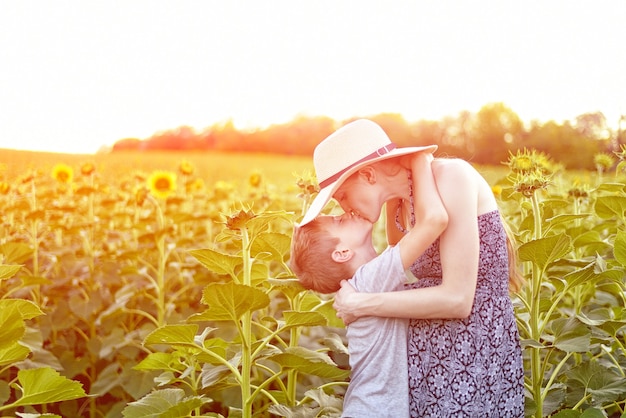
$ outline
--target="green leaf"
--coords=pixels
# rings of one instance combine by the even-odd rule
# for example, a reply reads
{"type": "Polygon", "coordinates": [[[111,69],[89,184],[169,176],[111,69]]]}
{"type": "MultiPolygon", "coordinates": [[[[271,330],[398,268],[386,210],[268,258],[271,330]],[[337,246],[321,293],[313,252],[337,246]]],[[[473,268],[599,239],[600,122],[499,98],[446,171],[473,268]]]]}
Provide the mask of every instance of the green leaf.
{"type": "Polygon", "coordinates": [[[273,259],[284,260],[285,255],[290,251],[291,237],[285,234],[273,232],[275,233],[263,233],[258,235],[254,240],[251,247],[251,254],[254,258],[258,253],[265,252],[270,253],[273,259]]]}
{"type": "Polygon", "coordinates": [[[54,283],[49,279],[48,278],[41,276],[37,276],[27,275],[22,277],[23,286],[30,286],[47,285],[51,285],[54,283]]]}
{"type": "Polygon", "coordinates": [[[594,230],[584,230],[581,228],[572,228],[567,231],[572,237],[576,237],[573,240],[576,246],[583,246],[603,242],[599,232],[594,230]]]}
{"type": "Polygon", "coordinates": [[[0,349],[10,347],[15,343],[22,338],[25,332],[25,324],[20,313],[15,309],[9,309],[5,308],[0,310],[0,349]]]}
{"type": "Polygon", "coordinates": [[[297,278],[287,278],[281,279],[271,278],[267,280],[274,290],[275,289],[281,291],[287,298],[291,300],[298,294],[306,290],[300,283],[297,278]]]}
{"type": "Polygon", "coordinates": [[[115,387],[121,384],[123,380],[120,374],[121,366],[118,362],[112,362],[99,372],[96,380],[91,384],[89,395],[94,396],[103,396],[111,391],[115,387]]]}
{"type": "Polygon", "coordinates": [[[614,338],[618,339],[618,335],[626,325],[626,319],[619,321],[609,321],[605,322],[598,327],[608,333],[614,338]]]}
{"type": "Polygon", "coordinates": [[[621,219],[623,218],[626,211],[626,197],[622,196],[601,196],[596,199],[594,207],[596,215],[603,219],[610,219],[616,216],[621,219]]]}
{"type": "Polygon", "coordinates": [[[9,385],[8,382],[4,381],[5,380],[0,380],[0,405],[4,404],[10,397],[11,395],[11,390],[9,385]]]}
{"type": "MultiPolygon", "coordinates": [[[[256,262],[251,266],[250,273],[251,286],[255,287],[262,284],[268,279],[269,273],[269,267],[267,263],[256,262]]],[[[243,278],[244,273],[242,269],[238,275],[238,283],[243,283],[244,279],[243,278]]]]}
{"type": "Polygon", "coordinates": [[[31,352],[29,348],[15,341],[13,344],[7,346],[6,347],[4,343],[0,343],[1,346],[0,351],[0,367],[12,364],[26,359],[31,352]]]}
{"type": "Polygon", "coordinates": [[[596,191],[603,191],[613,193],[620,193],[624,191],[625,186],[626,185],[622,183],[618,183],[602,182],[596,189],[596,191]]]}
{"type": "Polygon", "coordinates": [[[566,283],[566,289],[570,289],[575,287],[583,283],[589,282],[599,277],[599,275],[595,273],[595,261],[582,268],[567,274],[562,278],[566,283]]]}
{"type": "Polygon", "coordinates": [[[201,249],[197,250],[192,250],[188,252],[199,261],[204,267],[213,272],[219,274],[226,274],[234,277],[237,267],[241,265],[242,261],[241,257],[238,257],[222,253],[209,249],[201,249]]]}
{"type": "MultiPolygon", "coordinates": [[[[31,301],[23,299],[4,299],[0,301],[0,312],[4,312],[10,310],[14,310],[19,313],[21,319],[26,320],[31,319],[44,314],[38,305],[31,301]]],[[[0,320],[0,324],[2,324],[1,318],[0,320]]]]}
{"type": "Polygon", "coordinates": [[[12,277],[21,269],[22,265],[0,265],[0,280],[7,279],[12,277]]]}
{"type": "Polygon", "coordinates": [[[246,227],[249,231],[249,235],[254,239],[264,233],[268,230],[271,223],[279,220],[283,220],[290,221],[293,217],[293,215],[288,213],[285,211],[268,211],[257,214],[254,218],[249,219],[246,223],[246,227]]]}
{"type": "Polygon", "coordinates": [[[179,345],[186,347],[190,345],[196,345],[194,338],[198,330],[198,325],[192,324],[184,324],[182,325],[166,325],[159,328],[150,333],[144,340],[144,345],[157,344],[166,344],[174,346],[179,345]]]}
{"type": "Polygon", "coordinates": [[[573,247],[571,242],[571,238],[564,234],[560,234],[531,241],[524,244],[519,247],[519,257],[520,261],[530,261],[539,266],[542,271],[551,263],[564,257],[572,251],[573,247]]]}
{"type": "Polygon", "coordinates": [[[224,320],[238,321],[244,313],[253,311],[267,307],[270,302],[268,295],[262,290],[253,288],[249,286],[229,282],[224,284],[218,283],[209,284],[204,288],[202,302],[210,307],[201,314],[191,316],[190,320],[199,321],[226,321],[224,320]]]}
{"type": "Polygon", "coordinates": [[[614,245],[614,250],[613,248],[615,258],[622,266],[626,267],[626,232],[622,231],[618,231],[615,238],[614,245]]]}
{"type": "Polygon", "coordinates": [[[550,228],[563,224],[569,224],[574,221],[578,219],[583,219],[588,218],[591,214],[560,214],[546,220],[550,228]]]}
{"type": "Polygon", "coordinates": [[[22,243],[11,242],[0,245],[0,254],[4,254],[4,262],[8,264],[23,264],[31,258],[33,254],[33,249],[29,245],[22,243]]]}
{"type": "Polygon", "coordinates": [[[206,339],[203,344],[205,349],[209,351],[212,355],[203,351],[196,355],[196,358],[200,361],[204,363],[217,364],[223,364],[226,360],[227,356],[227,352],[232,348],[232,344],[230,344],[221,338],[206,339]]]}
{"type": "Polygon", "coordinates": [[[128,418],[181,418],[190,416],[193,410],[201,406],[209,400],[202,396],[193,396],[185,397],[185,392],[181,389],[163,389],[157,390],[149,394],[137,401],[129,403],[122,413],[123,417],[128,418]]]}
{"type": "Polygon", "coordinates": [[[215,385],[229,376],[231,373],[229,368],[223,365],[214,365],[205,363],[202,367],[201,378],[202,388],[210,387],[215,385]]]}
{"type": "Polygon", "coordinates": [[[337,317],[336,311],[333,307],[333,299],[322,300],[318,294],[308,291],[302,301],[301,309],[303,310],[319,312],[321,314],[326,318],[330,327],[344,328],[345,326],[342,320],[337,317]]]}
{"type": "Polygon", "coordinates": [[[614,402],[618,400],[622,400],[626,399],[626,379],[621,378],[615,381],[604,385],[600,389],[595,389],[591,388],[588,390],[593,396],[594,401],[602,404],[606,404],[614,402]]]}
{"type": "Polygon", "coordinates": [[[527,349],[525,348],[530,347],[541,349],[544,349],[545,347],[541,342],[531,339],[522,339],[520,342],[523,349],[527,349]]]}
{"type": "Polygon", "coordinates": [[[285,328],[297,327],[304,326],[325,326],[328,322],[324,316],[318,312],[308,312],[288,311],[284,311],[283,315],[286,323],[285,328]]]}
{"type": "MultiPolygon", "coordinates": [[[[553,383],[553,384],[545,397],[543,404],[543,416],[549,416],[555,411],[562,407],[566,397],[566,389],[564,386],[557,383],[553,383]]],[[[529,398],[526,398],[527,409],[528,408],[529,398]]],[[[531,401],[531,410],[534,404],[531,401]]]]}
{"type": "Polygon", "coordinates": [[[549,325],[554,335],[554,346],[566,352],[585,352],[589,350],[591,337],[591,332],[587,326],[586,326],[574,317],[570,318],[559,318],[551,321],[549,325]]]}
{"type": "Polygon", "coordinates": [[[317,352],[301,347],[293,347],[287,349],[285,352],[268,357],[268,359],[277,363],[284,369],[294,369],[306,374],[310,374],[330,379],[344,379],[349,376],[350,371],[341,369],[325,354],[317,352]]]}
{"type": "Polygon", "coordinates": [[[580,414],[580,418],[605,418],[606,415],[605,415],[601,409],[591,407],[586,409],[585,409],[581,415],[580,414]]]}
{"type": "Polygon", "coordinates": [[[154,352],[156,353],[151,353],[138,364],[133,367],[133,369],[138,370],[168,370],[171,368],[170,365],[179,355],[175,353],[170,353],[154,352]]]}
{"type": "Polygon", "coordinates": [[[334,333],[329,333],[325,335],[323,340],[323,344],[329,348],[330,350],[349,355],[349,351],[344,343],[342,339],[338,334],[334,333]]]}
{"type": "Polygon", "coordinates": [[[560,411],[554,415],[552,415],[552,418],[580,418],[581,416],[581,412],[577,410],[570,409],[566,409],[560,411]]]}
{"type": "Polygon", "coordinates": [[[22,397],[12,404],[12,406],[21,406],[45,404],[81,398],[86,396],[81,383],[66,378],[62,376],[56,371],[48,367],[43,368],[22,370],[18,371],[18,380],[20,384],[22,393],[22,397]]]}
{"type": "Polygon", "coordinates": [[[268,359],[277,363],[284,369],[289,370],[289,369],[298,370],[299,372],[335,380],[344,379],[348,377],[351,371],[340,369],[336,366],[324,363],[311,361],[289,353],[283,353],[268,357],[268,359]]]}
{"type": "MultiPolygon", "coordinates": [[[[126,393],[127,393],[134,399],[139,399],[143,396],[151,391],[155,386],[158,375],[158,371],[137,371],[130,368],[130,364],[127,364],[121,376],[122,381],[120,385],[126,393]]],[[[119,411],[118,416],[120,415],[122,407],[118,405],[119,411]]],[[[108,416],[111,416],[110,412],[108,416]]]]}
{"type": "Polygon", "coordinates": [[[317,417],[340,418],[343,407],[343,398],[339,396],[328,395],[322,388],[317,388],[306,391],[304,396],[314,401],[304,404],[300,404],[296,406],[287,406],[283,403],[276,405],[269,406],[269,412],[282,417],[298,418],[311,417],[317,417]]]}
{"type": "Polygon", "coordinates": [[[594,399],[598,396],[598,401],[602,403],[606,402],[609,403],[623,398],[622,394],[626,393],[626,379],[616,374],[612,369],[605,367],[596,359],[591,359],[573,368],[566,373],[568,379],[567,386],[573,388],[578,386],[585,391],[594,392],[594,399]]]}

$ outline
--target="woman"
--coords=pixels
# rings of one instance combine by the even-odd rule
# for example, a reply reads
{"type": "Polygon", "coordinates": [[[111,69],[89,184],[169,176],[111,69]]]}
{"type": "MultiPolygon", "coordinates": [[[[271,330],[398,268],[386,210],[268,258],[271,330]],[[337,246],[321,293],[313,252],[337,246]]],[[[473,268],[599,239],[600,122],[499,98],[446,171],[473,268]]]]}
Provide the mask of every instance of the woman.
{"type": "MultiPolygon", "coordinates": [[[[509,257],[513,255],[507,248],[507,238],[495,199],[488,184],[469,163],[457,159],[435,159],[431,165],[438,191],[448,213],[448,227],[439,238],[410,268],[417,280],[404,291],[383,293],[357,293],[345,282],[336,296],[335,304],[338,314],[347,324],[360,316],[411,318],[408,345],[410,404],[411,415],[417,417],[524,417],[522,355],[509,290],[509,276],[515,278],[515,269],[509,269],[509,257]]],[[[345,210],[375,223],[380,216],[383,204],[387,203],[387,231],[389,243],[394,244],[414,223],[411,174],[397,157],[407,148],[397,148],[378,125],[368,120],[357,120],[337,130],[317,146],[314,153],[314,163],[320,186],[320,191],[301,223],[305,224],[317,216],[332,196],[345,210]]]]}

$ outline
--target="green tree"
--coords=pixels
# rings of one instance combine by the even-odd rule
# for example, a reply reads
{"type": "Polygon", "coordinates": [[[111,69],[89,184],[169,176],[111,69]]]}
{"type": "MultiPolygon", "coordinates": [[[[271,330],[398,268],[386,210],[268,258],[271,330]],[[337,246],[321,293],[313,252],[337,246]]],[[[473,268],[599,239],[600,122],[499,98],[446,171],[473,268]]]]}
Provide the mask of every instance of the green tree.
{"type": "Polygon", "coordinates": [[[524,132],[523,124],[518,115],[502,103],[492,103],[482,107],[469,124],[469,129],[470,135],[468,139],[467,147],[472,161],[481,164],[499,164],[507,159],[509,154],[509,149],[517,149],[516,145],[524,132]]]}

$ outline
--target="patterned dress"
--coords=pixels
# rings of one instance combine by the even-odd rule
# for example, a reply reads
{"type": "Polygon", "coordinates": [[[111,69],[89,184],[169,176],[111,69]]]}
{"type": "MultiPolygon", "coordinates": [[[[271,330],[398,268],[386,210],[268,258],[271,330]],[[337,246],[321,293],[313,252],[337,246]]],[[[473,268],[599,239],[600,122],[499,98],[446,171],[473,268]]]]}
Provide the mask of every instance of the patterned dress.
{"type": "MultiPolygon", "coordinates": [[[[478,216],[478,225],[480,233],[480,256],[476,294],[470,316],[465,319],[424,320],[414,319],[410,321],[408,347],[410,408],[412,417],[490,417],[499,418],[524,416],[523,367],[518,331],[508,290],[508,260],[505,234],[498,210],[478,216]]],[[[430,287],[441,283],[442,271],[439,249],[438,239],[410,268],[419,281],[406,285],[411,288],[430,287]]]]}

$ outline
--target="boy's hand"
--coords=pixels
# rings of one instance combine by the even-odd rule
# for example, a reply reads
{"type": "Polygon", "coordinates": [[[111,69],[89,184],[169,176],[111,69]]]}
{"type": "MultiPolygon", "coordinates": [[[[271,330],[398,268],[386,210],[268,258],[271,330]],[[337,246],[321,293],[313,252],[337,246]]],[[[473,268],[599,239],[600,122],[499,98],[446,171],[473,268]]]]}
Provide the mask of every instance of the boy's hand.
{"type": "Polygon", "coordinates": [[[345,279],[340,282],[341,289],[336,293],[333,307],[337,312],[337,316],[342,319],[345,325],[348,325],[359,318],[354,313],[350,312],[351,302],[358,294],[358,293],[345,279]]]}

